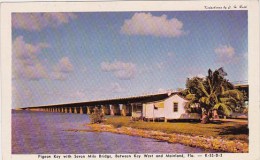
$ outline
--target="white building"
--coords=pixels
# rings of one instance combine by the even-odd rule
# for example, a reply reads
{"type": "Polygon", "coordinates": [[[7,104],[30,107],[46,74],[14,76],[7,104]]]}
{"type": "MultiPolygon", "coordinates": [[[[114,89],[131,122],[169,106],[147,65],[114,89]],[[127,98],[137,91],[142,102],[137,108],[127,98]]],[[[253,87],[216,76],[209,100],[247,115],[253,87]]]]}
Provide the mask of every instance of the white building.
{"type": "Polygon", "coordinates": [[[184,116],[184,117],[188,117],[184,115],[187,115],[185,108],[185,107],[187,104],[188,100],[185,99],[181,97],[177,94],[173,94],[173,95],[165,99],[158,101],[151,102],[145,103],[143,105],[143,118],[148,119],[164,119],[167,123],[167,120],[180,119],[184,116]]]}

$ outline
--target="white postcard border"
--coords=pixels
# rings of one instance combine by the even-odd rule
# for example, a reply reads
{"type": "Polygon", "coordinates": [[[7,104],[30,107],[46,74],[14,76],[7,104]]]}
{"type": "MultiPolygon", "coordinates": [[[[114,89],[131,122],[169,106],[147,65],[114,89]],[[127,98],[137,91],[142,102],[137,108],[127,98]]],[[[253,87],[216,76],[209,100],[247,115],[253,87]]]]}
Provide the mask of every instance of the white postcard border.
{"type": "MultiPolygon", "coordinates": [[[[236,160],[243,159],[259,159],[259,141],[260,143],[259,134],[260,136],[259,127],[259,51],[259,16],[258,1],[167,1],[163,2],[159,1],[139,2],[135,1],[112,1],[108,2],[31,2],[9,3],[1,3],[1,57],[2,91],[2,101],[1,105],[2,113],[2,152],[4,160],[9,159],[19,160],[38,159],[38,155],[31,155],[27,154],[21,155],[17,154],[13,155],[11,153],[11,77],[11,45],[12,41],[11,34],[11,13],[14,12],[85,12],[108,11],[199,11],[217,11],[214,9],[205,9],[205,6],[221,6],[246,5],[248,9],[248,28],[249,32],[248,37],[248,49],[249,63],[248,67],[249,71],[249,93],[250,97],[249,104],[250,107],[249,112],[249,153],[223,153],[223,157],[218,159],[232,159],[236,160]]],[[[209,159],[204,157],[191,158],[194,159],[209,159]]],[[[187,157],[181,159],[191,159],[187,157]]],[[[148,158],[152,160],[157,158],[148,158]]]]}

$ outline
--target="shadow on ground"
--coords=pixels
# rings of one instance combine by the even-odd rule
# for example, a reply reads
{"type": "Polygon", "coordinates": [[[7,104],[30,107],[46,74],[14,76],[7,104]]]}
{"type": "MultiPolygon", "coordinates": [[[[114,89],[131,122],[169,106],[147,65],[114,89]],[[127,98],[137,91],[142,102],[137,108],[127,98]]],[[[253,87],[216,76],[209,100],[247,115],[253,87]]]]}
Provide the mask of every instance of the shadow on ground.
{"type": "Polygon", "coordinates": [[[224,128],[220,131],[219,135],[231,135],[229,134],[235,135],[244,134],[248,134],[249,132],[248,125],[239,125],[235,126],[229,126],[224,128]]]}

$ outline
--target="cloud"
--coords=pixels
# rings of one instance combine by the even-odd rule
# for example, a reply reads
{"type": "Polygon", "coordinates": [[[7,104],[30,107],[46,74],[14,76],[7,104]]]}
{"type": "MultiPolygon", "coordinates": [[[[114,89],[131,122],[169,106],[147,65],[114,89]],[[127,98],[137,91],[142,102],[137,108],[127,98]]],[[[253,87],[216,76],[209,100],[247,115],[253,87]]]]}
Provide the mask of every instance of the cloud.
{"type": "Polygon", "coordinates": [[[233,58],[233,57],[235,54],[235,50],[232,46],[228,45],[220,45],[217,49],[216,47],[215,50],[214,50],[218,57],[222,59],[229,58],[233,58]]]}
{"type": "Polygon", "coordinates": [[[214,49],[214,51],[217,56],[217,57],[216,61],[221,64],[223,65],[224,64],[237,63],[242,60],[244,59],[244,54],[238,54],[236,53],[234,48],[230,45],[220,45],[220,46],[214,49]]]}
{"type": "Polygon", "coordinates": [[[73,66],[70,61],[68,57],[64,57],[60,59],[58,63],[54,68],[55,71],[64,73],[68,73],[73,71],[73,66]]]}
{"type": "Polygon", "coordinates": [[[19,36],[13,41],[12,50],[13,54],[12,61],[12,72],[13,78],[19,78],[32,80],[36,80],[43,79],[48,77],[46,70],[46,69],[38,57],[38,56],[42,51],[44,49],[49,47],[50,46],[46,43],[30,44],[25,42],[23,38],[23,36],[19,36]]]}
{"type": "MultiPolygon", "coordinates": [[[[12,78],[15,79],[37,80],[44,79],[49,79],[65,80],[68,74],[73,71],[73,66],[70,61],[68,57],[64,57],[59,60],[57,64],[53,66],[52,70],[48,70],[52,72],[50,74],[47,69],[48,59],[39,57],[44,57],[44,49],[49,48],[49,45],[46,43],[37,43],[33,44],[25,42],[23,36],[18,36],[13,40],[12,47],[12,78]]],[[[17,92],[16,88],[13,88],[14,100],[14,105],[17,106],[27,106],[33,104],[29,102],[37,103],[39,102],[34,102],[35,96],[37,96],[24,87],[17,92]],[[26,100],[26,97],[30,97],[27,101],[23,101],[24,97],[26,100]]],[[[81,93],[76,91],[75,96],[82,97],[81,93]]],[[[14,82],[14,86],[15,84],[18,82],[14,82]]],[[[40,92],[41,88],[37,93],[40,92]]]]}
{"type": "Polygon", "coordinates": [[[39,31],[43,29],[43,28],[52,27],[56,27],[60,25],[68,23],[71,20],[77,18],[77,15],[73,13],[13,13],[12,16],[12,25],[13,27],[30,31],[39,31]]]}
{"type": "Polygon", "coordinates": [[[168,19],[167,20],[167,15],[158,16],[154,16],[150,13],[136,13],[129,19],[125,20],[120,32],[127,35],[142,35],[149,36],[147,35],[155,36],[160,37],[158,36],[165,37],[178,37],[182,35],[186,34],[183,30],[183,23],[177,19],[176,18],[168,19]]]}
{"type": "Polygon", "coordinates": [[[51,78],[55,80],[60,80],[61,81],[66,80],[66,76],[67,78],[66,74],[64,74],[60,72],[52,72],[51,74],[51,78]]]}
{"type": "Polygon", "coordinates": [[[206,76],[202,74],[195,74],[197,75],[192,74],[194,75],[190,74],[189,73],[188,78],[198,77],[201,78],[206,78],[206,76]]]}
{"type": "Polygon", "coordinates": [[[105,72],[113,72],[114,75],[119,79],[126,80],[134,78],[137,72],[136,69],[136,65],[130,62],[127,63],[127,62],[116,61],[111,63],[107,62],[102,62],[101,65],[101,70],[105,72]]]}
{"type": "Polygon", "coordinates": [[[58,80],[65,80],[67,76],[67,74],[71,73],[71,71],[72,73],[74,68],[68,57],[64,57],[60,59],[58,63],[54,66],[52,74],[51,74],[53,79],[58,80]]]}
{"type": "Polygon", "coordinates": [[[29,90],[31,89],[24,86],[25,85],[21,85],[14,83],[16,84],[12,85],[12,108],[27,106],[29,106],[33,103],[35,103],[35,99],[31,97],[33,97],[34,96],[32,90],[29,90]]]}

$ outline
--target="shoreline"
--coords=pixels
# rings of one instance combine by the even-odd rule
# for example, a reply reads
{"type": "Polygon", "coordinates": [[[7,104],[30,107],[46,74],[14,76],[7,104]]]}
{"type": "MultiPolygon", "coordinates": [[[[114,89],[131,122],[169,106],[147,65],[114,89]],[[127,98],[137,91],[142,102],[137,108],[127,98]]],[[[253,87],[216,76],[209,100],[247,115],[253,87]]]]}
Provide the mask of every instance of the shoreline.
{"type": "Polygon", "coordinates": [[[240,140],[231,140],[221,139],[221,137],[214,138],[214,137],[197,136],[193,136],[184,134],[174,133],[166,133],[159,131],[151,130],[135,129],[137,128],[127,127],[123,126],[119,128],[116,128],[111,125],[107,125],[100,123],[102,124],[89,124],[85,125],[91,129],[81,130],[77,130],[75,131],[90,132],[109,132],[119,134],[123,134],[133,136],[137,136],[146,138],[150,138],[154,139],[171,143],[177,143],[193,147],[198,147],[204,149],[208,149],[215,150],[220,152],[235,153],[248,153],[248,147],[249,149],[248,143],[240,140]]]}

